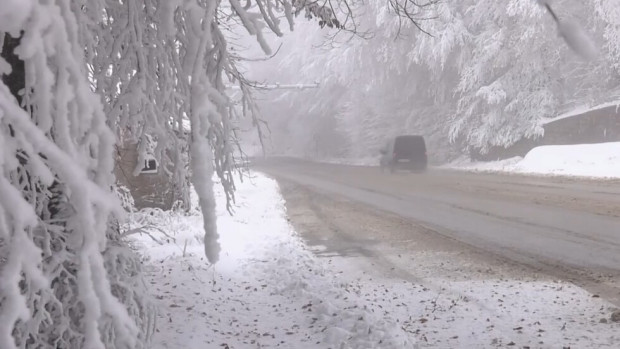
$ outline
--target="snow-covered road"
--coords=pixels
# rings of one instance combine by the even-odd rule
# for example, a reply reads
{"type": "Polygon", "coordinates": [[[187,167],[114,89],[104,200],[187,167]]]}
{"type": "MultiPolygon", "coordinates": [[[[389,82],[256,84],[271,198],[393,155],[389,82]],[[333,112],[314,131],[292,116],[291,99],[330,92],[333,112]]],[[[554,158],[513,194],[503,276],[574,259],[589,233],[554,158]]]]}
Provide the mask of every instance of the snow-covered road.
{"type": "MultiPolygon", "coordinates": [[[[151,233],[133,236],[134,244],[144,256],[148,287],[160,312],[152,348],[398,348],[429,347],[502,347],[513,344],[519,347],[556,347],[566,345],[581,347],[609,347],[620,338],[615,334],[620,328],[616,323],[600,323],[601,319],[609,319],[613,305],[568,282],[522,275],[508,280],[503,273],[473,272],[478,267],[471,260],[466,269],[462,258],[456,258],[461,252],[427,251],[414,248],[416,241],[402,241],[396,245],[411,251],[408,255],[396,255],[394,249],[381,249],[385,253],[379,266],[362,253],[341,254],[312,243],[310,248],[289,223],[311,218],[294,210],[287,212],[276,182],[254,172],[252,178],[239,185],[235,215],[231,218],[223,208],[224,197],[219,193],[218,223],[222,234],[222,261],[213,267],[206,263],[200,238],[202,220],[198,211],[187,214],[143,211],[134,215],[134,227],[143,226],[151,233]],[[444,273],[462,276],[446,278],[444,273]],[[456,262],[460,271],[453,273],[456,262]]],[[[377,226],[359,221],[358,233],[372,243],[372,234],[381,234],[377,226]]],[[[329,233],[330,227],[318,233],[329,233]]],[[[329,238],[322,243],[329,247],[329,238]]]]}
{"type": "Polygon", "coordinates": [[[295,227],[316,253],[330,264],[333,270],[351,282],[356,291],[372,303],[371,310],[390,318],[416,337],[419,347],[440,348],[477,348],[496,347],[541,348],[586,347],[590,348],[613,347],[618,339],[614,332],[620,327],[608,321],[615,308],[592,289],[586,290],[567,281],[557,274],[550,274],[442,236],[412,221],[344,198],[316,192],[312,189],[287,181],[280,181],[282,192],[287,201],[288,212],[295,227]]]}
{"type": "Polygon", "coordinates": [[[620,222],[620,187],[613,182],[582,181],[489,174],[477,174],[433,169],[424,174],[400,173],[394,176],[382,174],[378,168],[324,164],[300,161],[275,159],[256,166],[279,178],[289,180],[335,196],[343,197],[422,223],[441,234],[529,264],[553,264],[582,268],[590,272],[602,268],[620,272],[620,236],[616,232],[620,222]]]}

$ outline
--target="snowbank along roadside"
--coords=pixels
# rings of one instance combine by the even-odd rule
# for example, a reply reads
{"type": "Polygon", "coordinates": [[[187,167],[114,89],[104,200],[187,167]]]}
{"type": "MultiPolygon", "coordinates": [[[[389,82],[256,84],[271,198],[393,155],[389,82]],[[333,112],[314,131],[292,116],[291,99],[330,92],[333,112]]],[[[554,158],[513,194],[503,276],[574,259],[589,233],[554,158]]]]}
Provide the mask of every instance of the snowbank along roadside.
{"type": "Polygon", "coordinates": [[[524,158],[519,157],[493,162],[471,162],[460,160],[444,167],[448,168],[487,172],[508,172],[526,174],[570,176],[596,178],[620,178],[620,142],[594,144],[572,145],[543,146],[532,149],[524,158]]]}
{"type": "Polygon", "coordinates": [[[202,218],[199,211],[194,209],[188,214],[146,210],[134,214],[132,228],[143,226],[144,232],[133,237],[133,242],[145,259],[148,286],[160,311],[152,348],[257,348],[261,347],[304,348],[414,348],[414,338],[398,325],[369,311],[368,302],[352,292],[309,251],[287,222],[284,204],[275,181],[255,173],[239,184],[234,217],[225,212],[225,198],[222,192],[218,192],[218,224],[221,234],[222,254],[220,263],[209,267],[204,257],[202,242],[202,218]]]}

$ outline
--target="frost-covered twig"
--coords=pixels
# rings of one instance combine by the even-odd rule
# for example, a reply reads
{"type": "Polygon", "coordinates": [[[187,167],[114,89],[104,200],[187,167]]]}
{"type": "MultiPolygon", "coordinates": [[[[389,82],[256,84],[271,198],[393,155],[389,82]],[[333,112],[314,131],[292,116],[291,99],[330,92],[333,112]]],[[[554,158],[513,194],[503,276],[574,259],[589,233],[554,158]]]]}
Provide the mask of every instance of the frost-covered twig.
{"type": "Polygon", "coordinates": [[[148,326],[143,327],[138,323],[149,314],[145,311],[129,314],[130,304],[147,304],[145,299],[135,301],[115,293],[114,288],[139,274],[125,270],[115,272],[110,269],[126,259],[112,258],[104,252],[115,236],[110,232],[121,209],[111,192],[114,136],[106,122],[101,101],[91,90],[78,31],[79,4],[66,0],[45,2],[25,2],[1,7],[0,31],[19,39],[19,46],[4,46],[2,56],[14,55],[17,59],[10,64],[24,64],[24,75],[12,81],[2,80],[12,87],[21,79],[26,87],[17,93],[4,84],[0,85],[0,192],[0,234],[10,247],[7,262],[0,268],[0,348],[23,347],[27,342],[34,347],[139,347],[148,341],[148,326]]]}
{"type": "Polygon", "coordinates": [[[137,234],[144,234],[148,236],[154,241],[159,244],[161,245],[165,244],[160,240],[158,239],[149,232],[149,228],[155,230],[174,241],[174,238],[169,235],[163,230],[157,227],[153,226],[141,226],[143,227],[134,228],[126,231],[121,234],[121,238],[126,238],[132,235],[137,234]]]}

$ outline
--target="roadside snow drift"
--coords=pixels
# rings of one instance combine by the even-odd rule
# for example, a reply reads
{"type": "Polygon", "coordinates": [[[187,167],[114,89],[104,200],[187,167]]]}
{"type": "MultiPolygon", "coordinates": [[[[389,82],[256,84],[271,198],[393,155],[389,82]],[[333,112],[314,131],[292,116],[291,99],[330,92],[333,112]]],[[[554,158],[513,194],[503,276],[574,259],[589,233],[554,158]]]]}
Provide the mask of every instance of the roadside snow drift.
{"type": "Polygon", "coordinates": [[[538,173],[562,175],[594,177],[620,177],[620,142],[610,143],[575,145],[545,146],[534,148],[526,155],[522,161],[516,164],[515,168],[517,172],[530,173],[538,173]]]}
{"type": "Polygon", "coordinates": [[[197,209],[188,214],[146,210],[134,214],[132,229],[142,227],[140,235],[135,233],[134,244],[144,256],[150,288],[160,311],[152,348],[330,348],[410,348],[414,346],[412,338],[401,327],[372,313],[366,301],[350,291],[308,250],[289,225],[286,218],[284,204],[275,181],[254,173],[252,178],[238,184],[237,201],[234,217],[225,212],[225,198],[222,192],[218,192],[218,224],[221,235],[222,256],[214,267],[206,262],[202,241],[202,217],[197,209]]]}
{"type": "Polygon", "coordinates": [[[532,149],[524,158],[515,158],[494,162],[454,163],[448,167],[477,171],[494,171],[533,174],[573,176],[600,178],[620,178],[620,142],[610,142],[612,143],[543,146],[532,149]]]}

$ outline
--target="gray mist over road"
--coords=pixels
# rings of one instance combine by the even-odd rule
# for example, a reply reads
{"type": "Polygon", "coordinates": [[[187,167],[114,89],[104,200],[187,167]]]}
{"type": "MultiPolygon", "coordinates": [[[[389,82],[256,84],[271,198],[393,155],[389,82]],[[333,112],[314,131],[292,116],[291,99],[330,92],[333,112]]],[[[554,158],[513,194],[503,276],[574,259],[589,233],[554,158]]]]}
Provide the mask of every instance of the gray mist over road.
{"type": "Polygon", "coordinates": [[[560,277],[599,291],[618,304],[620,293],[616,287],[596,280],[595,275],[620,275],[620,188],[617,181],[594,181],[546,177],[472,173],[461,171],[434,169],[422,174],[408,173],[386,174],[377,168],[323,164],[287,159],[273,159],[255,160],[254,167],[280,180],[289,182],[321,195],[340,198],[387,212],[425,227],[429,234],[439,234],[483,251],[560,277]]]}

